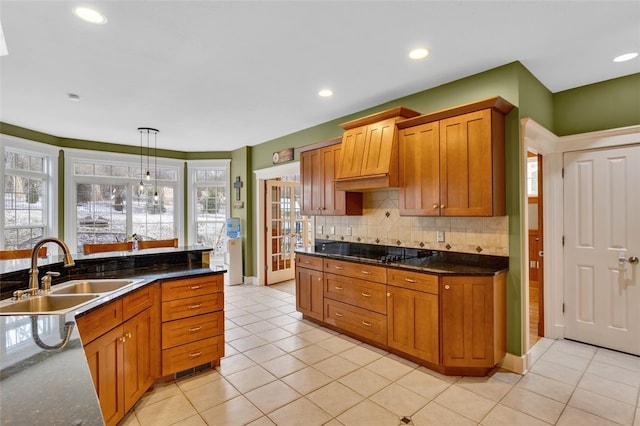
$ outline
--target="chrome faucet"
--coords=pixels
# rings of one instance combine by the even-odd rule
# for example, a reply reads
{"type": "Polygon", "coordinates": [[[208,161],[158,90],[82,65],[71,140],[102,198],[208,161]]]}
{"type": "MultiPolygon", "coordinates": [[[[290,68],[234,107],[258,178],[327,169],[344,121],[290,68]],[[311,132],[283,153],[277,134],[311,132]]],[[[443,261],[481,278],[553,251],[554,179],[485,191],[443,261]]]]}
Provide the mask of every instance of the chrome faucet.
{"type": "Polygon", "coordinates": [[[52,242],[57,244],[62,248],[65,258],[64,266],[67,267],[74,266],[75,264],[70,252],[69,248],[65,242],[60,239],[53,237],[45,238],[37,242],[32,249],[31,258],[30,280],[28,289],[25,291],[32,294],[32,295],[37,293],[39,289],[38,280],[37,256],[40,248],[47,243],[52,242]]]}

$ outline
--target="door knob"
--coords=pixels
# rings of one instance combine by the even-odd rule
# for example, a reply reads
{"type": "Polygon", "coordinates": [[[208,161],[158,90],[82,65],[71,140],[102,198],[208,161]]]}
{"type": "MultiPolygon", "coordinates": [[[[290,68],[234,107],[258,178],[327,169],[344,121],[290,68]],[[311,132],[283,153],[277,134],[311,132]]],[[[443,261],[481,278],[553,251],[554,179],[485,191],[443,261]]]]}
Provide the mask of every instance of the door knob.
{"type": "Polygon", "coordinates": [[[624,265],[625,262],[628,262],[630,264],[637,264],[639,261],[638,257],[634,256],[629,256],[631,257],[627,258],[623,255],[625,254],[621,252],[619,254],[618,261],[620,266],[624,265]]]}

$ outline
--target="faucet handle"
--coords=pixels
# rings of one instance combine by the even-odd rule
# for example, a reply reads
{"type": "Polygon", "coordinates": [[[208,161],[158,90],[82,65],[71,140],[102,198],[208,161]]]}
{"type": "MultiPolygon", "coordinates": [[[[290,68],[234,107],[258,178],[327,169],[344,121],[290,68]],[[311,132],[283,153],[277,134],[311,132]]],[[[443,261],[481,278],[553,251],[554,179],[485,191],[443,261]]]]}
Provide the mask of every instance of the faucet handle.
{"type": "Polygon", "coordinates": [[[50,291],[51,287],[51,283],[52,277],[56,277],[60,276],[60,272],[50,271],[45,274],[41,280],[43,293],[44,292],[46,292],[50,291]]]}

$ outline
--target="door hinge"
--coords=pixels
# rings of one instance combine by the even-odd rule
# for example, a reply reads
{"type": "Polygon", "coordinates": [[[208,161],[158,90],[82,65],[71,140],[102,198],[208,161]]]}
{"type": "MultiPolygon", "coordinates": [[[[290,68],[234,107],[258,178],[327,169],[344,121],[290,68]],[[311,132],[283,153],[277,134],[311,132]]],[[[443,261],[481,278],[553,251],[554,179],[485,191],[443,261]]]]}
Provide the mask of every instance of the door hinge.
{"type": "Polygon", "coordinates": [[[562,236],[562,246],[566,245],[565,244],[565,236],[562,236]]]}
{"type": "Polygon", "coordinates": [[[265,233],[268,233],[269,231],[269,230],[268,226],[265,226],[265,233]]]}
{"type": "Polygon", "coordinates": [[[561,176],[563,179],[565,174],[565,170],[563,167],[561,170],[561,176]]]}
{"type": "Polygon", "coordinates": [[[265,265],[265,271],[268,271],[269,267],[268,265],[265,265]]]}
{"type": "Polygon", "coordinates": [[[565,305],[563,302],[562,307],[562,312],[564,315],[565,311],[565,305]]]}

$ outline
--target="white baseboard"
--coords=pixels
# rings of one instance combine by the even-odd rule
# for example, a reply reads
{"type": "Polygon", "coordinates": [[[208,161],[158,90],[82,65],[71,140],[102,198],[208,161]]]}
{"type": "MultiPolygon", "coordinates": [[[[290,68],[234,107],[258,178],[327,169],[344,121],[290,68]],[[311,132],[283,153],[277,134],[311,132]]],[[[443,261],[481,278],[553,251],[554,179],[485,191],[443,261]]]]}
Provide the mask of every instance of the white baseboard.
{"type": "Polygon", "coordinates": [[[501,367],[512,372],[523,375],[527,373],[528,369],[528,358],[527,354],[519,356],[509,353],[508,352],[503,360],[502,359],[501,367]]]}

